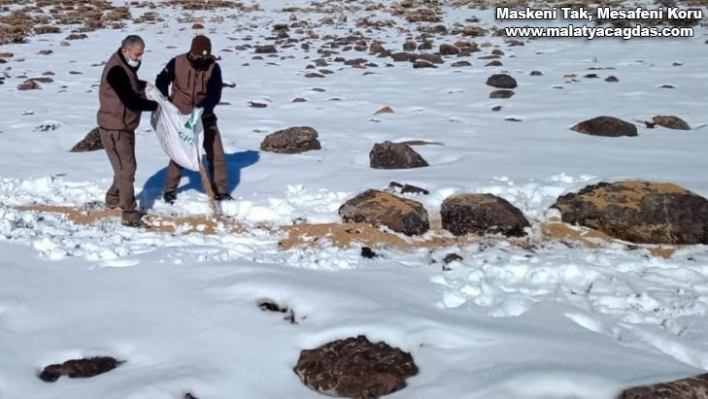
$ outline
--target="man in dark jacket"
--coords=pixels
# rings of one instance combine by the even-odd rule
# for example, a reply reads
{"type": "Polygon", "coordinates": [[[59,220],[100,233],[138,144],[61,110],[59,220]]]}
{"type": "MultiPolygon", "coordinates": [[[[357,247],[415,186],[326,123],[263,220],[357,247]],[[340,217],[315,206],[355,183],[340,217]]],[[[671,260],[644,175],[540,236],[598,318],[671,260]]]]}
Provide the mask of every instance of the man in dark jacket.
{"type": "MultiPolygon", "coordinates": [[[[182,114],[189,114],[196,108],[203,108],[202,121],[204,128],[203,145],[209,165],[209,179],[217,201],[228,200],[234,200],[229,192],[227,170],[224,150],[214,109],[220,101],[223,85],[221,70],[212,53],[210,39],[202,35],[197,35],[192,41],[190,51],[172,58],[158,75],[155,84],[164,96],[169,98],[182,114]],[[168,95],[168,89],[171,83],[172,87],[172,93],[168,95]]],[[[176,199],[176,191],[181,179],[182,167],[170,159],[167,170],[167,175],[163,197],[166,202],[173,204],[176,199]]]]}
{"type": "Polygon", "coordinates": [[[120,48],[108,60],[103,70],[99,87],[99,109],[97,113],[97,121],[101,139],[114,173],[113,181],[105,196],[106,205],[110,208],[122,208],[122,224],[131,227],[143,227],[134,195],[134,183],[137,164],[135,154],[135,130],[139,125],[143,111],[154,111],[158,109],[158,103],[145,99],[142,93],[147,83],[139,79],[137,74],[145,47],[143,39],[136,35],[129,35],[123,40],[120,48]]]}

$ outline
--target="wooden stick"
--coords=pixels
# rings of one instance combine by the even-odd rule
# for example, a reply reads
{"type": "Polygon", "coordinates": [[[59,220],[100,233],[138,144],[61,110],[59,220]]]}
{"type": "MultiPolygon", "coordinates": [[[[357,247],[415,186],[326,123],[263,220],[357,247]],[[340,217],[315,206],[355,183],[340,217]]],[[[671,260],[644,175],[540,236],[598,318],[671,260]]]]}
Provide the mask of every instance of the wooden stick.
{"type": "Polygon", "coordinates": [[[214,219],[218,219],[219,217],[218,207],[216,202],[215,195],[213,191],[207,175],[206,171],[202,162],[200,160],[199,165],[199,169],[203,185],[208,196],[214,219]]]}

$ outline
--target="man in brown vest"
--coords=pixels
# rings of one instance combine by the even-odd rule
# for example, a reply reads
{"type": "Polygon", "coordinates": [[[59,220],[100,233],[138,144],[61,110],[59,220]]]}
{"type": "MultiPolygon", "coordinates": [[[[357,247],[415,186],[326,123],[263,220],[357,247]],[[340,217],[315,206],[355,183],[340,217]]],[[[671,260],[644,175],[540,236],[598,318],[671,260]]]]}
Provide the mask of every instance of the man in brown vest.
{"type": "MultiPolygon", "coordinates": [[[[227,170],[224,150],[214,109],[221,99],[223,84],[221,69],[211,52],[211,44],[210,39],[202,35],[197,35],[192,41],[190,51],[172,58],[161,72],[157,75],[155,85],[178,109],[183,114],[191,113],[195,108],[203,108],[202,121],[204,127],[203,145],[209,165],[209,179],[217,201],[234,200],[229,193],[227,170]],[[172,93],[168,95],[168,89],[171,83],[172,87],[172,93]]],[[[176,199],[176,191],[181,179],[182,167],[170,159],[167,170],[167,175],[163,197],[166,202],[173,204],[176,199]]]]}
{"type": "Polygon", "coordinates": [[[110,208],[122,208],[122,224],[131,227],[143,227],[134,195],[134,185],[136,169],[135,144],[135,130],[139,125],[143,111],[154,111],[158,109],[158,103],[145,99],[143,93],[147,83],[138,79],[137,72],[140,66],[145,44],[142,38],[136,35],[129,35],[123,41],[120,48],[109,59],[104,67],[99,88],[99,109],[97,113],[97,123],[99,128],[101,141],[105,149],[114,172],[113,181],[105,196],[106,205],[110,208]]]}

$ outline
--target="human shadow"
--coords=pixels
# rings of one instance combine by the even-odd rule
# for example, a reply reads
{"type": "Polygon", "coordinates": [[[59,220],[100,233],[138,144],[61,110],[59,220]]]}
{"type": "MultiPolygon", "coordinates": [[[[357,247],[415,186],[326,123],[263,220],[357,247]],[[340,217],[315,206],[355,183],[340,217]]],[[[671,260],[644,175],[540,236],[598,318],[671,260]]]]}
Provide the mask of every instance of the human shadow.
{"type": "MultiPolygon", "coordinates": [[[[227,165],[229,194],[231,193],[239,186],[241,179],[241,170],[258,162],[260,158],[259,151],[248,150],[225,155],[225,161],[227,165]]],[[[152,209],[156,201],[162,197],[167,171],[167,165],[147,179],[142,188],[141,192],[136,195],[136,199],[140,202],[140,208],[147,210],[152,209]]],[[[205,192],[199,172],[183,169],[182,174],[182,182],[186,177],[187,183],[181,183],[178,187],[176,191],[178,193],[189,190],[196,190],[204,194],[205,192]]],[[[203,163],[207,171],[208,169],[208,162],[204,156],[203,163]]]]}

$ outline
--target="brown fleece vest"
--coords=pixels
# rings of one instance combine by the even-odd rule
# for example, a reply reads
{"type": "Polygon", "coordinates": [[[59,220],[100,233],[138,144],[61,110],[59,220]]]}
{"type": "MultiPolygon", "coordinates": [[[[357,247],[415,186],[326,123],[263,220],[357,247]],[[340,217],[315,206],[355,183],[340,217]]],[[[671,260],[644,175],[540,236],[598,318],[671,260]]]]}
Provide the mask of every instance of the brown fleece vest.
{"type": "Polygon", "coordinates": [[[136,75],[122,60],[119,54],[120,50],[111,56],[105,65],[102,74],[99,89],[99,109],[97,115],[97,122],[99,127],[108,130],[134,130],[139,126],[141,115],[141,111],[132,110],[127,108],[122,102],[116,93],[106,80],[107,75],[111,68],[118,66],[123,68],[127,74],[131,83],[132,88],[137,92],[139,89],[138,79],[136,75]]]}
{"type": "Polygon", "coordinates": [[[191,113],[195,106],[207,96],[207,83],[211,76],[215,64],[212,64],[205,70],[200,71],[192,67],[188,59],[186,53],[175,57],[175,63],[174,80],[172,83],[172,88],[170,98],[171,102],[184,114],[191,113]]]}

